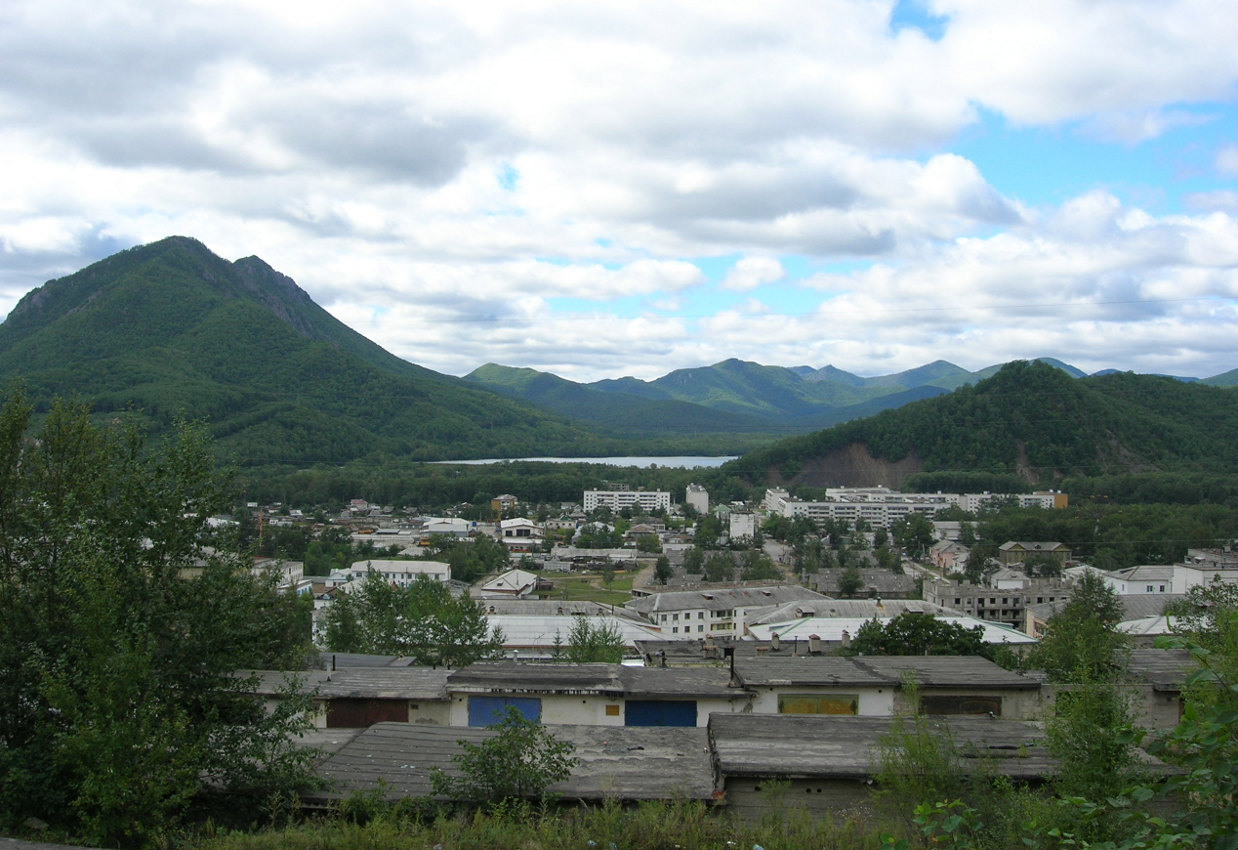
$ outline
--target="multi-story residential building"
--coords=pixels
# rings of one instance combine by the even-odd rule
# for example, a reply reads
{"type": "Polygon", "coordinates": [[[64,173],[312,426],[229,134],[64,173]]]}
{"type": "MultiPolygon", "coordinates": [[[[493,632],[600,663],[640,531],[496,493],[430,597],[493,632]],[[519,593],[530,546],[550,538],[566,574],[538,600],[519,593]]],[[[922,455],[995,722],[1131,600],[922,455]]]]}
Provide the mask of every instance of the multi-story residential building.
{"type": "Polygon", "coordinates": [[[755,538],[756,532],[756,515],[751,512],[732,511],[729,516],[729,536],[731,540],[736,541],[755,538]]]}
{"type": "Polygon", "coordinates": [[[1071,550],[1065,544],[1058,542],[1030,541],[1007,541],[998,547],[998,559],[1004,565],[1013,565],[1022,564],[1033,558],[1040,557],[1046,557],[1051,558],[1063,565],[1071,559],[1071,550]]]}
{"type": "Polygon", "coordinates": [[[490,504],[493,518],[497,520],[502,518],[504,512],[514,510],[518,502],[517,497],[510,494],[502,494],[491,499],[490,504]]]}
{"type": "Polygon", "coordinates": [[[669,510],[671,503],[669,491],[621,490],[585,490],[583,494],[583,507],[586,512],[590,512],[605,505],[615,512],[627,508],[639,509],[643,511],[669,510]]]}
{"type": "Polygon", "coordinates": [[[709,494],[704,486],[695,483],[691,483],[687,485],[685,497],[685,503],[696,511],[700,516],[709,512],[709,494]]]}
{"type": "Polygon", "coordinates": [[[929,550],[929,559],[937,568],[947,572],[962,572],[970,552],[970,548],[956,541],[944,539],[933,544],[929,550]]]}
{"type": "Polygon", "coordinates": [[[827,488],[825,500],[807,501],[794,498],[783,488],[769,488],[763,501],[766,511],[790,518],[802,515],[821,525],[827,520],[844,521],[852,525],[861,521],[874,528],[887,528],[897,521],[914,513],[930,515],[955,505],[971,512],[991,502],[1013,500],[1022,506],[1036,506],[1050,508],[1065,508],[1068,502],[1066,495],[1059,492],[1048,492],[1032,494],[994,494],[902,493],[883,487],[865,488],[827,488]]]}
{"type": "Polygon", "coordinates": [[[1071,598],[1072,590],[1069,581],[1055,578],[1022,578],[1021,583],[1008,576],[996,586],[957,584],[944,579],[925,581],[923,588],[924,600],[987,621],[1001,623],[1022,630],[1026,625],[1026,608],[1030,605],[1059,602],[1071,598]]]}

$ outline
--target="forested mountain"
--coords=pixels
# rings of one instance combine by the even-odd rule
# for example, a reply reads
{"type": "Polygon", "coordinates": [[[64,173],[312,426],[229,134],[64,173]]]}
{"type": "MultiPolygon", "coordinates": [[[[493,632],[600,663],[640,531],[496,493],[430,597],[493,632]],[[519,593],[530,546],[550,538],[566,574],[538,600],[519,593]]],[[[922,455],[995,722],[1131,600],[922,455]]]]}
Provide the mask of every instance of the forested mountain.
{"type": "Polygon", "coordinates": [[[805,432],[946,392],[971,374],[949,363],[936,384],[913,374],[904,384],[897,375],[868,380],[830,367],[819,370],[803,367],[776,367],[733,359],[706,367],[676,370],[652,382],[629,377],[579,384],[536,370],[485,364],[464,379],[504,394],[541,405],[562,415],[634,433],[659,434],[708,431],[781,435],[805,432]]]}
{"type": "Polygon", "coordinates": [[[493,391],[530,402],[556,414],[593,423],[621,433],[637,436],[651,436],[681,433],[742,433],[776,432],[777,428],[764,418],[740,412],[721,411],[699,404],[658,395],[652,397],[642,393],[599,389],[595,384],[581,384],[531,369],[506,367],[488,364],[477,369],[464,379],[493,391]]]}
{"type": "MultiPolygon", "coordinates": [[[[823,368],[766,366],[733,358],[707,367],[676,370],[651,382],[629,377],[580,384],[534,370],[487,364],[464,378],[510,396],[536,403],[565,416],[625,430],[638,424],[643,433],[670,433],[698,430],[703,422],[733,433],[748,431],[788,435],[821,429],[939,395],[993,376],[1002,368],[1001,363],[973,372],[941,360],[899,373],[866,378],[829,366],[823,368]]],[[[1084,371],[1050,357],[1038,360],[1073,377],[1085,377],[1084,371]]],[[[1237,380],[1231,372],[1205,381],[1217,385],[1232,385],[1237,380]]]]}
{"type": "Polygon", "coordinates": [[[951,393],[756,450],[723,468],[729,473],[751,483],[801,483],[817,486],[901,485],[915,474],[917,487],[928,489],[991,489],[1022,484],[1049,488],[1066,476],[1102,477],[1144,472],[1231,474],[1238,472],[1238,391],[1170,378],[1120,372],[1074,379],[1061,369],[1042,363],[1014,362],[1003,367],[990,378],[951,393]]]}
{"type": "Polygon", "coordinates": [[[90,402],[96,414],[109,415],[130,411],[157,437],[180,415],[208,422],[221,454],[245,463],[337,463],[378,453],[427,459],[559,452],[567,454],[614,450],[620,445],[521,402],[511,400],[400,359],[334,319],[291,280],[254,256],[228,263],[191,238],[174,237],[119,253],[69,276],[49,282],[27,294],[0,327],[0,379],[6,388],[19,381],[35,405],[44,408],[54,395],[90,402]]]}

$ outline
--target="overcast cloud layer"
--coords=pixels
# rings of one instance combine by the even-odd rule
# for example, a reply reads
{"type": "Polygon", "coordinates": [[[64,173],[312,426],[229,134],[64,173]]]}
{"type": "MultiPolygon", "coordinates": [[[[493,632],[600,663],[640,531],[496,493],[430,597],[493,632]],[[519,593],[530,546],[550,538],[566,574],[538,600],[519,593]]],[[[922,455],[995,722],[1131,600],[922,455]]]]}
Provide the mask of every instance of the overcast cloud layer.
{"type": "Polygon", "coordinates": [[[1238,49],[1238,4],[1211,0],[924,0],[767,0],[763,2],[417,2],[5,0],[0,12],[0,314],[30,289],[121,249],[174,234],[194,236],[228,260],[256,254],[295,280],[339,319],[404,358],[457,376],[488,362],[539,368],[577,381],[629,375],[647,378],[732,357],[779,365],[836,366],[865,376],[893,372],[941,358],[971,369],[1017,358],[1056,356],[1088,371],[1110,368],[1206,377],[1238,367],[1238,49]]]}

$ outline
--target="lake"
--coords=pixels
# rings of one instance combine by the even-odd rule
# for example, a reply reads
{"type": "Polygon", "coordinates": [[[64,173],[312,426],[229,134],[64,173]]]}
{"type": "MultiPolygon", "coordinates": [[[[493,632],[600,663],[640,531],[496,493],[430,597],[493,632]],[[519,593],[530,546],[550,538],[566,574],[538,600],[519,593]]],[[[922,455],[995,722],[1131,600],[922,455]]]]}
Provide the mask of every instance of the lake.
{"type": "Polygon", "coordinates": [[[619,456],[615,457],[588,457],[576,458],[554,457],[531,457],[508,459],[485,459],[436,462],[443,463],[471,465],[497,464],[522,461],[529,462],[562,463],[582,463],[606,465],[620,467],[637,467],[644,468],[652,466],[675,468],[716,468],[729,461],[734,459],[738,456],[668,456],[664,457],[650,456],[619,456]]]}

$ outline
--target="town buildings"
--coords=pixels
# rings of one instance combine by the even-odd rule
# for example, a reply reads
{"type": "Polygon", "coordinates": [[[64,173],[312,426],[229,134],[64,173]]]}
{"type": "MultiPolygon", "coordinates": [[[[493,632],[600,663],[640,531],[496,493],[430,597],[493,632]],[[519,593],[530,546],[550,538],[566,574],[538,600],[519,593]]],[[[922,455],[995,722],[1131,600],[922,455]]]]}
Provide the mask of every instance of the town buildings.
{"type": "Polygon", "coordinates": [[[1005,570],[991,574],[985,584],[976,585],[939,578],[929,579],[923,583],[923,600],[992,622],[1004,624],[1016,629],[1023,629],[1026,621],[1026,611],[1029,606],[1061,602],[1069,599],[1073,592],[1069,581],[1061,578],[1030,578],[1019,571],[1005,570]]]}
{"type": "Polygon", "coordinates": [[[583,495],[583,509],[587,514],[602,506],[607,507],[616,513],[626,508],[648,512],[671,510],[670,491],[655,491],[620,489],[613,490],[584,490],[583,495]]]}
{"type": "Polygon", "coordinates": [[[915,513],[930,516],[950,506],[973,512],[989,505],[1009,500],[1023,507],[1062,508],[1067,507],[1067,496],[1061,492],[1049,491],[1030,494],[993,494],[903,493],[883,487],[865,488],[827,488],[825,498],[816,502],[794,498],[783,488],[768,488],[762,503],[768,512],[789,518],[804,516],[821,526],[827,521],[842,521],[854,526],[860,522],[872,528],[888,528],[897,521],[915,513]]]}

